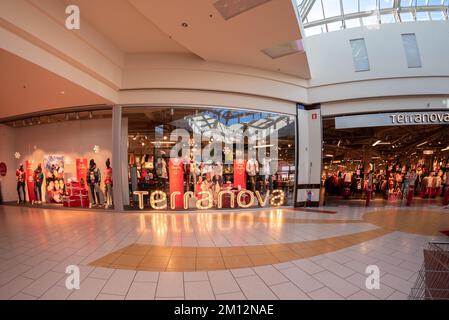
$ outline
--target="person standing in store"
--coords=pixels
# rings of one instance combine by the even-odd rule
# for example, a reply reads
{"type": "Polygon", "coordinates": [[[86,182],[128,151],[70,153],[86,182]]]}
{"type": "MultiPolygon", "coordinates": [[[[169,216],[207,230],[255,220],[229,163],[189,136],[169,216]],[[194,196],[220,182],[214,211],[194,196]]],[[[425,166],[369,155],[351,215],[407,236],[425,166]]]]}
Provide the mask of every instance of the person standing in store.
{"type": "Polygon", "coordinates": [[[99,195],[100,190],[101,176],[100,170],[97,167],[95,161],[91,159],[89,164],[89,168],[87,176],[87,182],[91,192],[92,201],[92,205],[95,206],[100,205],[100,193],[99,195]]]}
{"type": "Polygon", "coordinates": [[[26,174],[23,168],[23,164],[20,164],[19,169],[18,168],[16,172],[17,184],[17,190],[19,199],[17,203],[22,203],[21,193],[20,190],[22,190],[23,194],[23,203],[27,202],[26,201],[25,185],[26,183],[26,174]]]}

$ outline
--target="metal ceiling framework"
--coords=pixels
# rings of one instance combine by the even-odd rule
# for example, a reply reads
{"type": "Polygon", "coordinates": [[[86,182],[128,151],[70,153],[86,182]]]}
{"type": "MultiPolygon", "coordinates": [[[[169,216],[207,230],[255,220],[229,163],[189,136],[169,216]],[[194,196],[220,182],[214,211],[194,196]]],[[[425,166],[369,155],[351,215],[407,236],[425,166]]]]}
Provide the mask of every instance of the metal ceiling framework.
{"type": "Polygon", "coordinates": [[[449,0],[303,0],[298,5],[299,12],[304,26],[306,36],[340,30],[354,27],[392,23],[415,21],[448,21],[449,5],[449,0]]]}

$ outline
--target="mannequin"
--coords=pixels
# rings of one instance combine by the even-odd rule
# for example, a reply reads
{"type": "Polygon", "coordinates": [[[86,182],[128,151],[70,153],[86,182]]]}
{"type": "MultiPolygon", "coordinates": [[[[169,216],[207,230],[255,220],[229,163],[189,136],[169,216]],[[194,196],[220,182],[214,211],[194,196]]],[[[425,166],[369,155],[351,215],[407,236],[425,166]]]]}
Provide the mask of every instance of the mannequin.
{"type": "Polygon", "coordinates": [[[100,205],[100,197],[99,193],[100,189],[101,175],[100,171],[97,167],[94,160],[92,159],[91,159],[89,164],[89,168],[87,176],[87,182],[91,192],[92,201],[92,205],[95,206],[100,205]]]}
{"type": "Polygon", "coordinates": [[[191,153],[190,158],[188,165],[188,183],[191,189],[190,191],[196,192],[197,174],[197,166],[196,162],[193,158],[193,153],[192,155],[191,153]]]}
{"type": "Polygon", "coordinates": [[[35,203],[39,204],[42,203],[42,185],[44,177],[41,164],[38,164],[38,167],[35,169],[34,174],[34,190],[36,199],[35,203]]]}
{"type": "Polygon", "coordinates": [[[161,179],[160,181],[162,185],[163,190],[166,191],[167,182],[168,176],[167,163],[163,157],[157,159],[156,168],[156,173],[159,179],[161,179]]]}
{"type": "Polygon", "coordinates": [[[254,192],[255,192],[256,186],[256,176],[259,172],[259,164],[257,160],[252,158],[248,160],[246,166],[246,171],[250,179],[251,190],[254,192]]]}
{"type": "Polygon", "coordinates": [[[110,160],[109,157],[106,161],[106,168],[104,171],[105,180],[104,178],[105,190],[106,202],[105,207],[106,209],[112,206],[113,206],[113,186],[112,173],[112,169],[110,165],[110,160]]]}
{"type": "Polygon", "coordinates": [[[267,188],[267,181],[268,183],[268,188],[271,192],[272,188],[272,176],[270,173],[271,159],[269,158],[263,158],[262,163],[262,168],[261,173],[263,177],[263,181],[262,186],[263,191],[265,192],[267,188]]]}
{"type": "Polygon", "coordinates": [[[20,191],[22,188],[23,194],[23,203],[27,202],[26,201],[25,185],[26,181],[26,174],[23,168],[23,164],[20,164],[19,169],[18,168],[16,172],[17,184],[17,190],[19,199],[17,203],[22,203],[22,200],[20,191]]]}

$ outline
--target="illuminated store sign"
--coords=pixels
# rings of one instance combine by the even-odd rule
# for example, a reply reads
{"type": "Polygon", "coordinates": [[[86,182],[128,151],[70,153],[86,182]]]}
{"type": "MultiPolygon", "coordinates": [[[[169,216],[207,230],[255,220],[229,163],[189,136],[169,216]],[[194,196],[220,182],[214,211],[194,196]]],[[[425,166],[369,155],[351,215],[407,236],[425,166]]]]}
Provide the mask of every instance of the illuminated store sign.
{"type": "Polygon", "coordinates": [[[449,124],[449,112],[443,111],[436,111],[432,112],[407,112],[387,113],[360,115],[336,117],[335,120],[335,125],[336,129],[372,127],[406,125],[445,125],[449,124]]]}
{"type": "MultiPolygon", "coordinates": [[[[236,194],[230,190],[224,190],[218,193],[218,208],[223,208],[223,196],[227,194],[230,198],[230,208],[234,208],[236,202],[238,208],[249,208],[254,206],[256,197],[260,207],[266,207],[269,198],[271,206],[277,207],[282,206],[285,202],[285,193],[281,190],[277,189],[272,192],[270,199],[270,191],[268,190],[265,196],[262,196],[259,191],[241,190],[236,194]]],[[[167,208],[167,194],[159,190],[150,192],[148,191],[135,191],[132,193],[138,197],[139,210],[143,210],[145,206],[144,196],[150,195],[149,200],[150,207],[155,210],[163,210],[167,208]]],[[[195,202],[196,209],[204,210],[211,209],[214,204],[214,198],[212,192],[208,191],[200,191],[195,202]]],[[[170,197],[171,209],[175,209],[175,201],[179,196],[183,201],[185,210],[189,209],[189,200],[195,197],[193,192],[185,192],[183,196],[181,192],[177,191],[171,194],[170,197]]]]}

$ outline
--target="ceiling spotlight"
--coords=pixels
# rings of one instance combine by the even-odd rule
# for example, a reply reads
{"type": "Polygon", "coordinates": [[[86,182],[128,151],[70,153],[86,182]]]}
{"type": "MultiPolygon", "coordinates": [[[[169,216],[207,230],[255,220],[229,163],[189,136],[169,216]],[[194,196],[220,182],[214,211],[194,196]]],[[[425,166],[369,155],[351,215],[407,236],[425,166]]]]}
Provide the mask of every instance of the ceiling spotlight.
{"type": "Polygon", "coordinates": [[[188,25],[186,22],[184,22],[180,25],[185,28],[189,26],[188,25]]]}
{"type": "Polygon", "coordinates": [[[381,141],[382,140],[378,140],[372,144],[373,147],[378,145],[381,141]]]}
{"type": "Polygon", "coordinates": [[[60,91],[60,94],[63,95],[65,94],[65,91],[60,91]]]}
{"type": "Polygon", "coordinates": [[[163,139],[166,140],[167,140],[167,136],[164,136],[163,139]]]}
{"type": "Polygon", "coordinates": [[[93,119],[93,114],[91,110],[88,115],[89,119],[93,119]]]}
{"type": "Polygon", "coordinates": [[[143,146],[145,146],[145,143],[143,142],[140,144],[143,146]]]}

